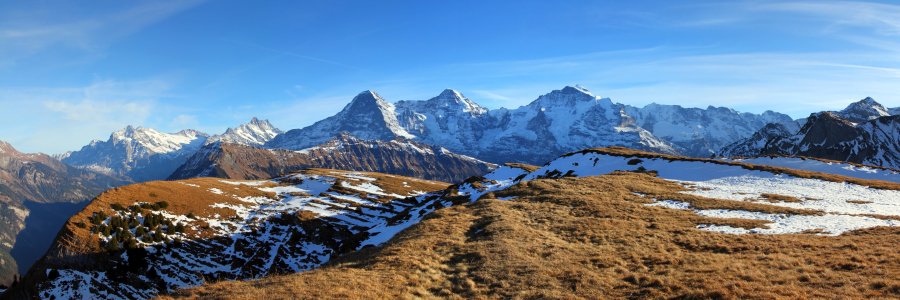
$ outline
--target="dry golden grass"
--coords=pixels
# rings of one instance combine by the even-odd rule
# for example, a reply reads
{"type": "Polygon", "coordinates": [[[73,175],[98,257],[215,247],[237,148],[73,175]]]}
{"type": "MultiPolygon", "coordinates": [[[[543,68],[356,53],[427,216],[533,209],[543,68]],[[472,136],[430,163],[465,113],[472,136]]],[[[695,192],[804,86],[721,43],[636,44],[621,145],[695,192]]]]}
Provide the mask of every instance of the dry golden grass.
{"type": "Polygon", "coordinates": [[[803,201],[797,198],[790,196],[768,193],[763,193],[759,196],[764,200],[766,200],[772,203],[778,203],[782,202],[793,203],[802,203],[803,201]]]}
{"type": "Polygon", "coordinates": [[[619,172],[601,176],[535,180],[521,183],[472,203],[439,209],[381,246],[363,249],[335,259],[319,270],[242,282],[222,282],[178,291],[161,299],[379,299],[416,298],[485,299],[507,298],[528,299],[850,299],[866,298],[891,299],[900,297],[900,252],[900,228],[880,227],[854,231],[835,237],[806,234],[782,235],[729,235],[696,229],[697,224],[753,225],[751,220],[705,218],[689,211],[646,206],[647,199],[631,192],[660,195],[685,188],[645,174],[619,172]],[[519,196],[505,202],[490,197],[519,196]]]}
{"type": "Polygon", "coordinates": [[[873,201],[855,200],[848,200],[845,202],[849,203],[860,204],[865,204],[874,203],[873,201]]]}
{"type": "Polygon", "coordinates": [[[505,163],[504,166],[508,166],[508,167],[521,169],[530,172],[528,173],[533,172],[541,168],[540,167],[521,163],[505,163]]]}
{"type": "MultiPolygon", "coordinates": [[[[739,162],[729,162],[712,159],[685,157],[654,153],[637,150],[621,147],[607,147],[605,148],[595,148],[569,153],[563,156],[568,156],[586,153],[597,153],[622,157],[655,158],[665,159],[671,161],[690,161],[710,163],[724,165],[740,166],[749,170],[755,170],[771,172],[777,174],[786,174],[793,177],[815,179],[841,183],[845,182],[878,189],[895,190],[900,190],[900,183],[877,180],[868,180],[832,174],[815,172],[803,170],[798,170],[781,167],[754,164],[739,162]]],[[[885,168],[863,165],[869,167],[887,169],[885,168]]],[[[900,170],[888,169],[892,170],[900,172],[900,170]]]]}
{"type": "Polygon", "coordinates": [[[427,192],[445,189],[451,185],[444,182],[420,179],[402,176],[371,172],[355,171],[347,171],[328,169],[309,168],[302,171],[305,174],[311,174],[329,177],[336,177],[353,186],[365,183],[371,183],[379,187],[385,194],[411,195],[414,191],[423,192],[427,192]],[[367,181],[358,181],[345,177],[346,174],[354,174],[365,177],[373,178],[377,180],[371,182],[367,181]]]}

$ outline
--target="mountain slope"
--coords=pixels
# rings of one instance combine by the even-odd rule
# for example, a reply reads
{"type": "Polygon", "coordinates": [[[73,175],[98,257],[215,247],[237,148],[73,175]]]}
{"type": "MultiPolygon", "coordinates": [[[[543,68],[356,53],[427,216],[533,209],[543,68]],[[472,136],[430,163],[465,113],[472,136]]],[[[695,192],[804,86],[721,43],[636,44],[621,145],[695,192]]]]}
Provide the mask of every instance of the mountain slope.
{"type": "Polygon", "coordinates": [[[326,168],[343,170],[376,172],[449,182],[458,182],[472,176],[483,175],[496,168],[495,165],[464,156],[452,153],[441,147],[424,144],[400,137],[390,141],[362,140],[346,133],[340,135],[321,145],[299,151],[261,148],[234,144],[218,143],[205,146],[174,172],[168,179],[172,180],[199,177],[214,177],[236,179],[258,179],[271,177],[305,168],[326,168]]]}
{"type": "Polygon", "coordinates": [[[534,171],[503,167],[483,177],[448,189],[457,193],[461,204],[435,211],[384,244],[339,256],[315,271],[239,282],[220,282],[176,292],[162,299],[323,298],[470,298],[679,299],[896,298],[900,279],[882,276],[900,271],[899,241],[893,237],[900,232],[899,212],[894,209],[900,199],[900,184],[745,163],[669,156],[618,148],[572,152],[534,171]],[[836,189],[852,190],[853,194],[832,192],[836,189]]]}
{"type": "Polygon", "coordinates": [[[791,136],[777,136],[759,154],[779,154],[814,157],[894,168],[900,168],[900,115],[883,117],[861,123],[855,124],[830,112],[826,112],[818,115],[811,116],[799,132],[791,136]]]}
{"type": "Polygon", "coordinates": [[[390,140],[396,137],[402,137],[428,144],[443,146],[453,152],[487,161],[502,162],[521,162],[540,164],[567,152],[590,147],[616,145],[668,153],[678,153],[670,144],[655,137],[649,132],[635,125],[632,119],[623,113],[623,107],[605,98],[598,97],[579,86],[554,91],[540,97],[528,105],[512,110],[506,109],[488,110],[472,102],[456,91],[446,90],[436,97],[426,101],[400,101],[394,106],[371,91],[361,93],[339,113],[305,128],[292,130],[266,143],[266,147],[293,150],[301,150],[324,142],[342,131],[364,139],[390,140]]]}
{"type": "Polygon", "coordinates": [[[810,117],[796,121],[768,125],[749,137],[735,142],[719,150],[716,155],[722,157],[750,157],[765,154],[782,154],[806,156],[891,167],[897,166],[892,157],[900,155],[895,149],[897,139],[892,137],[897,130],[889,128],[891,121],[884,119],[880,126],[873,121],[894,115],[900,110],[886,108],[871,98],[867,97],[851,104],[841,111],[812,113],[810,117]],[[883,151],[888,158],[877,157],[876,151],[883,151]],[[832,140],[826,145],[818,145],[825,140],[827,135],[832,140]],[[861,149],[866,149],[862,155],[855,153],[861,149]],[[878,141],[868,139],[877,137],[878,141]],[[818,140],[811,143],[803,141],[818,140]],[[811,126],[810,122],[819,123],[811,126]]]}
{"type": "Polygon", "coordinates": [[[10,251],[15,247],[26,252],[42,252],[47,250],[43,248],[54,236],[35,236],[27,238],[36,241],[33,245],[17,245],[17,235],[28,226],[26,220],[58,225],[63,221],[44,216],[30,216],[31,212],[26,205],[26,201],[51,205],[55,203],[75,203],[87,200],[110,188],[122,185],[122,182],[107,176],[71,167],[45,154],[26,154],[19,152],[8,143],[0,141],[0,225],[0,283],[9,283],[13,275],[19,272],[19,267],[27,267],[31,262],[21,262],[27,266],[18,266],[16,260],[10,256],[10,251]]]}
{"type": "Polygon", "coordinates": [[[369,90],[359,94],[337,114],[317,122],[305,128],[290,130],[284,134],[277,136],[265,145],[270,148],[294,150],[300,150],[325,143],[343,131],[362,139],[373,140],[391,140],[397,137],[413,138],[413,136],[401,128],[394,113],[394,105],[388,102],[374,92],[369,90]]]}
{"type": "Polygon", "coordinates": [[[789,121],[790,122],[769,123],[748,137],[734,142],[720,149],[715,155],[721,157],[751,157],[759,155],[761,150],[767,147],[768,143],[778,137],[789,136],[799,131],[800,127],[797,122],[789,121]]]}
{"type": "Polygon", "coordinates": [[[224,134],[211,136],[206,140],[205,144],[210,144],[219,141],[238,144],[257,146],[262,145],[271,140],[278,135],[285,133],[270,124],[268,120],[259,120],[255,117],[248,123],[239,125],[236,129],[228,128],[224,134]]]}
{"type": "Polygon", "coordinates": [[[122,130],[113,132],[107,142],[96,140],[79,150],[61,156],[63,163],[136,182],[141,182],[164,179],[183,163],[192,154],[203,145],[208,135],[194,130],[185,130],[172,134],[163,133],[149,128],[129,126],[122,130]]]}
{"type": "Polygon", "coordinates": [[[434,196],[418,196],[426,192],[444,189],[449,184],[393,175],[320,169],[309,169],[270,180],[256,181],[229,181],[211,178],[201,178],[182,181],[158,181],[131,185],[108,191],[99,196],[81,212],[72,217],[59,234],[50,250],[28,273],[18,287],[5,293],[2,297],[81,298],[89,297],[142,299],[176,288],[198,285],[209,279],[241,279],[258,278],[270,273],[297,272],[313,268],[329,259],[370,244],[380,244],[401,230],[418,221],[426,213],[449,204],[434,196]],[[102,211],[107,217],[96,217],[102,211]]]}
{"type": "Polygon", "coordinates": [[[749,113],[741,113],[728,108],[710,106],[706,109],[694,108],[686,108],[676,105],[660,105],[655,103],[640,108],[625,106],[627,114],[635,119],[637,125],[649,131],[658,138],[676,145],[682,154],[695,157],[708,157],[714,154],[718,150],[736,141],[750,136],[768,124],[794,121],[788,115],[767,111],[760,115],[749,113]]]}

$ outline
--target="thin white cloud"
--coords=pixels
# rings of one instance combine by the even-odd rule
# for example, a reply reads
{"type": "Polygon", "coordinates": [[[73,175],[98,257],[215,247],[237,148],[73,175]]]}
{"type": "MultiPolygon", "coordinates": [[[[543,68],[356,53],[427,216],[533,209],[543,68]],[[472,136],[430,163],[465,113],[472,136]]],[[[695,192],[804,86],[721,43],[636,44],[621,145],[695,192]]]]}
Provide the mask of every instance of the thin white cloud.
{"type": "Polygon", "coordinates": [[[167,97],[170,84],[160,80],[151,80],[128,82],[110,81],[99,82],[82,88],[24,88],[0,90],[0,108],[7,112],[16,112],[0,118],[0,127],[5,128],[0,139],[11,143],[24,152],[39,152],[58,153],[77,149],[94,139],[106,139],[111,132],[129,125],[160,126],[189,124],[197,121],[189,116],[175,116],[183,113],[185,109],[173,109],[168,104],[158,101],[167,97]],[[170,122],[158,124],[155,119],[162,115],[171,115],[165,119],[170,122]]]}
{"type": "Polygon", "coordinates": [[[821,17],[825,21],[829,23],[831,28],[837,27],[854,26],[874,28],[876,34],[895,36],[900,35],[900,6],[887,4],[864,2],[838,1],[825,1],[821,2],[782,2],[768,3],[756,6],[757,10],[792,12],[821,17]]]}
{"type": "Polygon", "coordinates": [[[192,115],[186,115],[182,114],[175,117],[172,122],[169,123],[170,127],[175,128],[185,128],[198,125],[199,123],[196,116],[192,115]]]}
{"type": "Polygon", "coordinates": [[[62,9],[50,12],[38,11],[31,13],[24,13],[17,11],[0,12],[0,39],[0,66],[13,63],[19,59],[31,56],[46,48],[62,45],[90,53],[104,48],[117,39],[127,36],[143,28],[201,3],[206,0],[187,0],[183,1],[161,1],[131,2],[137,4],[126,8],[72,18],[68,11],[62,9]]]}

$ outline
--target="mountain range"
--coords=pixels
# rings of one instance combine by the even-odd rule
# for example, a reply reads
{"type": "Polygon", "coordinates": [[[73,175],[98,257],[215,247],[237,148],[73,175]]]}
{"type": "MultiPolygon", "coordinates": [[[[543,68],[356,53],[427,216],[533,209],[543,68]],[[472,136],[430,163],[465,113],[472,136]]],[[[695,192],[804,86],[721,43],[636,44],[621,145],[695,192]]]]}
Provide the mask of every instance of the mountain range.
{"type": "Polygon", "coordinates": [[[264,179],[306,168],[321,168],[376,172],[449,182],[458,182],[472,176],[482,175],[496,169],[496,165],[465,156],[452,153],[443,147],[424,144],[401,137],[386,141],[376,140],[363,140],[344,132],[320,145],[298,151],[279,149],[267,149],[233,143],[214,142],[203,147],[166,179],[173,180],[201,177],[214,177],[234,179],[264,179]]]}
{"type": "Polygon", "coordinates": [[[850,105],[842,111],[829,111],[814,113],[807,118],[794,121],[769,124],[749,137],[738,141],[722,149],[718,155],[725,157],[750,157],[773,154],[805,156],[894,168],[900,168],[900,117],[900,108],[886,108],[871,98],[868,97],[850,105]]]}
{"type": "MultiPolygon", "coordinates": [[[[129,126],[112,134],[107,141],[94,141],[80,150],[56,156],[67,164],[111,175],[127,181],[141,182],[209,173],[211,162],[201,163],[223,145],[234,144],[270,149],[272,154],[290,155],[282,150],[308,152],[313,147],[323,147],[344,132],[358,139],[372,141],[373,145],[386,145],[396,139],[419,143],[489,163],[521,162],[531,164],[541,164],[565,153],[596,146],[620,146],[664,153],[708,158],[722,147],[749,136],[768,123],[793,122],[788,116],[770,111],[761,114],[741,113],[725,107],[685,108],[680,106],[652,104],[641,108],[615,103],[608,98],[596,96],[580,85],[553,91],[539,97],[527,105],[514,109],[487,109],[470,100],[459,92],[449,89],[428,100],[402,100],[392,104],[373,91],[365,91],[357,95],[338,113],[306,127],[283,132],[266,121],[255,118],[247,123],[213,136],[190,129],[171,134],[162,133],[149,128],[129,126]],[[207,158],[190,159],[197,153],[207,158]]],[[[272,166],[298,167],[300,162],[286,162],[282,157],[275,165],[265,162],[248,168],[267,169],[266,176],[291,169],[272,166]]],[[[355,170],[384,171],[373,167],[343,163],[343,167],[355,170]]],[[[230,151],[255,151],[259,149],[234,146],[230,151]]],[[[251,178],[227,172],[219,172],[214,176],[233,176],[251,178]]],[[[471,173],[463,173],[460,178],[426,178],[454,181],[471,173]]],[[[338,167],[320,164],[316,167],[338,167]]]]}
{"type": "Polygon", "coordinates": [[[266,143],[266,147],[299,150],[319,144],[342,132],[369,139],[388,139],[403,137],[428,144],[439,145],[457,153],[496,163],[515,162],[542,164],[559,155],[588,147],[609,146],[622,146],[664,153],[708,157],[721,147],[748,136],[768,123],[792,120],[786,115],[768,111],[761,115],[742,113],[726,108],[709,107],[705,109],[653,104],[640,108],[614,103],[608,98],[596,96],[580,85],[553,91],[518,109],[487,109],[473,102],[458,92],[448,89],[432,99],[413,101],[406,100],[391,104],[373,91],[365,91],[356,96],[341,112],[305,128],[290,130],[266,143]]]}

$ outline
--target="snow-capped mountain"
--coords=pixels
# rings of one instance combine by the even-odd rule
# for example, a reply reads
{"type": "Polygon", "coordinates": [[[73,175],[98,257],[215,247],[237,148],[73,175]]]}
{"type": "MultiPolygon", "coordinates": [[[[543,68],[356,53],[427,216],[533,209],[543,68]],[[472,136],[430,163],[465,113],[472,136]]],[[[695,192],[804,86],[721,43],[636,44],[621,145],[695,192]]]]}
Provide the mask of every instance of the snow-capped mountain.
{"type": "Polygon", "coordinates": [[[343,132],[336,137],[321,145],[297,151],[278,149],[266,149],[258,147],[218,142],[204,146],[192,156],[167,179],[174,180],[201,177],[215,177],[233,179],[263,179],[306,168],[321,168],[375,172],[448,182],[458,182],[472,176],[484,175],[498,166],[469,157],[453,153],[442,147],[425,144],[400,137],[387,141],[360,139],[343,132]]]}
{"type": "Polygon", "coordinates": [[[696,157],[710,157],[718,150],[736,141],[750,136],[768,124],[793,121],[788,115],[767,111],[761,114],[743,113],[724,107],[716,107],[710,106],[706,109],[694,108],[686,108],[676,105],[660,105],[655,103],[640,108],[625,106],[626,113],[634,119],[637,125],[649,131],[655,136],[660,139],[673,144],[681,154],[696,157]]]}
{"type": "MultiPolygon", "coordinates": [[[[800,127],[799,123],[795,121],[786,121],[788,122],[772,123],[768,124],[758,131],[754,133],[749,137],[734,142],[720,149],[715,156],[728,157],[750,157],[759,155],[761,150],[766,148],[766,144],[773,140],[776,137],[789,136],[799,131],[800,127]]],[[[804,117],[803,122],[807,121],[804,117]]]]}
{"type": "Polygon", "coordinates": [[[188,129],[172,134],[160,132],[151,128],[139,127],[135,128],[129,125],[125,129],[113,132],[107,141],[95,140],[80,150],[69,153],[62,161],[67,164],[137,182],[165,179],[191,155],[203,145],[209,135],[198,131],[188,129]]]}
{"type": "Polygon", "coordinates": [[[832,112],[845,119],[851,122],[858,123],[864,122],[886,116],[894,115],[900,108],[888,109],[883,106],[870,97],[867,97],[859,101],[851,104],[846,108],[840,111],[832,112]]]}
{"type": "Polygon", "coordinates": [[[206,140],[205,144],[210,144],[219,141],[223,141],[229,143],[257,146],[262,145],[271,140],[278,135],[283,134],[284,132],[270,124],[268,120],[259,120],[255,117],[248,123],[242,124],[234,129],[228,128],[224,134],[211,136],[206,140]]]}
{"type": "Polygon", "coordinates": [[[338,114],[308,127],[289,131],[267,143],[266,147],[299,150],[319,144],[344,131],[361,138],[387,140],[397,137],[404,137],[428,144],[443,146],[453,152],[492,162],[523,162],[538,164],[545,162],[563,153],[587,147],[616,145],[667,153],[678,153],[672,145],[655,137],[649,132],[635,125],[632,119],[625,114],[622,105],[614,104],[607,98],[598,97],[579,86],[557,90],[542,96],[528,105],[512,110],[506,109],[488,110],[465,98],[461,93],[448,89],[435,98],[423,101],[399,101],[396,105],[392,105],[371,91],[362,92],[338,114]]]}
{"type": "Polygon", "coordinates": [[[781,154],[806,156],[895,168],[900,166],[900,140],[896,123],[899,115],[891,115],[899,109],[887,109],[871,98],[868,97],[850,105],[842,111],[813,113],[809,117],[795,121],[768,125],[750,137],[736,142],[721,149],[716,155],[724,157],[749,157],[768,154],[781,154]]]}
{"type": "Polygon", "coordinates": [[[395,115],[395,106],[385,100],[373,91],[369,90],[357,95],[342,111],[335,115],[322,120],[302,129],[294,129],[276,137],[265,144],[269,148],[299,150],[322,144],[330,140],[343,131],[362,139],[383,140],[391,140],[397,137],[413,138],[414,137],[401,127],[395,115]]]}

